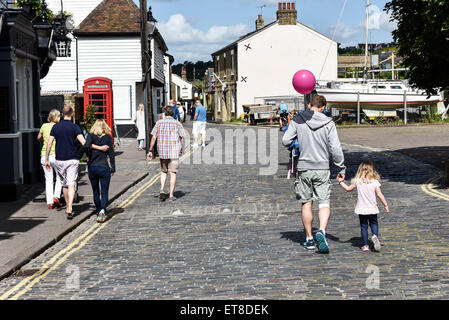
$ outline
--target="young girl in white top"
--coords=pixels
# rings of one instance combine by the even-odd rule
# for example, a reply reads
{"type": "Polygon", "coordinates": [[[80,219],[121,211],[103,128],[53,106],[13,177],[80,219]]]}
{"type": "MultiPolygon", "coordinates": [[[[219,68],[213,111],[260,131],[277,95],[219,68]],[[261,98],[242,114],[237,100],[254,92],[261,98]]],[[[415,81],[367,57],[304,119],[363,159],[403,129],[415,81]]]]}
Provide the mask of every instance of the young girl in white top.
{"type": "Polygon", "coordinates": [[[356,176],[352,181],[350,186],[346,185],[342,179],[337,182],[348,192],[350,192],[357,188],[358,196],[357,204],[354,212],[359,215],[363,245],[361,249],[364,251],[369,251],[368,238],[368,224],[370,225],[372,233],[372,239],[376,252],[382,248],[378,238],[379,232],[379,228],[377,215],[379,212],[377,205],[376,196],[378,197],[384,206],[388,215],[389,212],[389,208],[380,188],[381,187],[379,174],[376,171],[372,162],[370,161],[363,161],[360,165],[356,176]]]}

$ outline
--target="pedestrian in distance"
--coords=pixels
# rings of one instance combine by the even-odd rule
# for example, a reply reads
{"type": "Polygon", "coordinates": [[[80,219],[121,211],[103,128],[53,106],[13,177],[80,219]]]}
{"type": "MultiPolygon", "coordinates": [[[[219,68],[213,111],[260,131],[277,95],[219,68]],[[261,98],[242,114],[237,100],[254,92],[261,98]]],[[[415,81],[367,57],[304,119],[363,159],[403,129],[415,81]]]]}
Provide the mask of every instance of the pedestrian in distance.
{"type": "Polygon", "coordinates": [[[362,251],[370,251],[368,240],[368,225],[370,226],[372,234],[372,243],[373,241],[375,251],[380,251],[381,247],[381,244],[379,240],[379,231],[378,216],[379,210],[377,205],[376,196],[377,196],[384,206],[388,215],[390,211],[389,207],[381,190],[380,177],[376,170],[372,161],[363,161],[359,167],[356,175],[349,186],[340,178],[337,182],[348,192],[350,192],[357,188],[358,197],[357,204],[355,208],[355,213],[359,216],[362,240],[363,242],[362,251]]]}
{"type": "Polygon", "coordinates": [[[193,104],[190,109],[191,121],[194,121],[195,113],[195,108],[196,110],[195,105],[196,104],[193,104]]]}
{"type": "Polygon", "coordinates": [[[288,110],[288,106],[282,101],[282,102],[279,108],[279,121],[280,131],[291,122],[291,118],[290,114],[288,110]]]}
{"type": "Polygon", "coordinates": [[[322,96],[317,95],[312,98],[311,107],[307,110],[294,117],[283,137],[283,146],[289,146],[295,138],[298,138],[299,148],[299,156],[297,170],[297,178],[295,182],[295,190],[297,198],[302,204],[302,219],[306,235],[306,242],[302,245],[309,250],[315,250],[317,243],[319,253],[329,253],[330,249],[326,237],[326,230],[330,217],[330,197],[331,193],[330,170],[330,157],[332,157],[333,164],[338,168],[339,172],[337,177],[338,181],[344,181],[346,168],[344,165],[344,156],[338,136],[335,124],[331,119],[323,114],[327,103],[326,99],[322,96]],[[313,214],[312,209],[312,204],[315,200],[319,205],[319,214],[320,230],[315,234],[316,242],[314,239],[312,233],[313,214]]]}
{"type": "Polygon", "coordinates": [[[169,106],[172,106],[174,114],[173,117],[174,119],[181,122],[181,119],[179,109],[177,107],[176,101],[172,99],[169,104],[171,105],[169,106]]]}
{"type": "Polygon", "coordinates": [[[38,141],[42,142],[41,157],[41,163],[44,173],[45,177],[46,193],[46,202],[49,209],[53,209],[59,207],[63,207],[59,199],[61,195],[61,191],[62,189],[60,177],[57,173],[56,165],[55,152],[55,146],[54,144],[50,150],[49,157],[49,161],[51,168],[50,170],[46,170],[45,166],[46,156],[46,150],[51,131],[54,125],[60,121],[60,113],[57,109],[52,109],[49,114],[47,119],[48,123],[43,124],[39,132],[37,139],[38,141]],[[55,172],[55,183],[53,186],[54,176],[55,172]]]}
{"type": "Polygon", "coordinates": [[[183,127],[181,123],[173,118],[174,111],[172,106],[167,106],[163,109],[165,115],[164,119],[157,121],[151,133],[152,137],[150,145],[150,151],[148,154],[148,159],[150,162],[153,158],[152,150],[157,140],[157,147],[160,159],[161,169],[161,175],[160,180],[161,184],[159,196],[161,201],[165,201],[165,194],[164,189],[168,174],[170,174],[170,182],[169,201],[176,201],[174,194],[179,166],[180,161],[179,159],[183,152],[183,138],[185,135],[183,127]]]}
{"type": "Polygon", "coordinates": [[[196,100],[195,103],[196,108],[195,109],[195,113],[192,134],[193,132],[194,141],[193,148],[197,148],[198,146],[198,140],[200,134],[202,138],[202,147],[206,147],[206,129],[207,111],[205,107],[203,106],[199,100],[196,100]]]}
{"type": "Polygon", "coordinates": [[[179,112],[180,116],[180,121],[182,124],[185,120],[185,113],[183,108],[182,108],[180,103],[178,102],[176,105],[177,108],[179,112]]]}
{"type": "Polygon", "coordinates": [[[145,137],[145,119],[144,106],[143,104],[139,104],[138,109],[136,113],[136,117],[135,122],[138,132],[137,140],[138,142],[138,151],[142,151],[144,147],[145,137]]]}
{"type": "Polygon", "coordinates": [[[93,197],[97,215],[97,222],[102,223],[107,219],[107,213],[106,209],[109,198],[108,196],[111,177],[115,174],[116,170],[115,165],[115,154],[111,134],[111,130],[103,119],[97,119],[92,127],[84,145],[79,152],[79,159],[87,150],[88,154],[88,175],[93,192],[93,197]],[[101,151],[90,147],[94,145],[101,147],[107,146],[107,151],[101,151]]]}
{"type": "Polygon", "coordinates": [[[184,115],[184,117],[182,122],[185,123],[187,116],[187,110],[185,106],[183,105],[182,107],[184,115]]]}

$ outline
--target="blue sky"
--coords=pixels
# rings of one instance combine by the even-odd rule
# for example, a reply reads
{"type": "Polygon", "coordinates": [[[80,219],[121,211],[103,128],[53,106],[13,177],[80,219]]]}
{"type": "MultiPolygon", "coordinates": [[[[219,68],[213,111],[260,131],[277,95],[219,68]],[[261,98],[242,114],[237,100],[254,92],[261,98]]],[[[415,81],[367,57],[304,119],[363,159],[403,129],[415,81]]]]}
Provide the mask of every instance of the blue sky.
{"type": "MultiPolygon", "coordinates": [[[[180,63],[185,61],[210,60],[211,53],[237,39],[242,35],[254,30],[256,17],[262,12],[259,6],[266,5],[262,9],[263,18],[266,24],[275,20],[278,0],[148,0],[148,5],[152,7],[154,16],[158,21],[158,27],[167,43],[170,52],[175,58],[175,63],[180,63]]],[[[299,21],[332,38],[345,0],[296,0],[299,21]]],[[[335,39],[341,43],[343,47],[365,42],[365,0],[346,0],[346,5],[339,25],[335,33],[335,39]]],[[[389,23],[389,16],[383,9],[387,0],[371,0],[370,41],[376,43],[392,41],[391,31],[395,29],[394,23],[389,23]]],[[[133,1],[139,6],[139,0],[133,1]]]]}

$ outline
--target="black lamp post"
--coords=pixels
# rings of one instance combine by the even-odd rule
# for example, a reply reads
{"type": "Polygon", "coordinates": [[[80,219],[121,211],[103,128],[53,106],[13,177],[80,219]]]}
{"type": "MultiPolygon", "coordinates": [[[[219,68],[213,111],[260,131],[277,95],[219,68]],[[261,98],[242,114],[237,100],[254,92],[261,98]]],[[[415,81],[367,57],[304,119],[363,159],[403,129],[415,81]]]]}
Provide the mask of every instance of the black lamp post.
{"type": "Polygon", "coordinates": [[[54,23],[56,31],[53,40],[55,45],[56,53],[57,57],[69,57],[71,54],[71,44],[72,40],[66,35],[70,32],[67,29],[66,25],[68,21],[62,16],[55,19],[55,23],[54,23]]]}
{"type": "MultiPolygon", "coordinates": [[[[149,151],[150,143],[150,131],[153,125],[153,117],[151,81],[151,70],[152,66],[151,51],[151,39],[154,32],[156,28],[157,20],[153,16],[151,6],[146,15],[146,21],[144,25],[144,35],[143,52],[147,52],[148,59],[144,57],[145,64],[144,83],[145,111],[145,116],[146,148],[147,152],[149,151]]],[[[142,1],[141,8],[146,8],[146,1],[142,1]]]]}
{"type": "Polygon", "coordinates": [[[53,34],[53,25],[49,23],[47,16],[47,6],[45,2],[45,0],[43,0],[42,7],[42,15],[39,22],[33,26],[35,28],[38,40],[38,45],[40,50],[48,50],[50,47],[53,34]]]}
{"type": "Polygon", "coordinates": [[[69,57],[71,54],[70,47],[71,49],[71,39],[66,35],[73,30],[73,26],[67,18],[64,13],[62,0],[61,1],[61,11],[59,16],[55,18],[54,22],[55,32],[54,41],[56,52],[57,57],[69,57]]]}
{"type": "Polygon", "coordinates": [[[150,7],[147,13],[147,21],[148,33],[150,37],[154,32],[156,28],[157,20],[153,17],[152,12],[152,8],[150,7]]]}
{"type": "Polygon", "coordinates": [[[47,6],[44,0],[42,0],[42,15],[38,23],[34,25],[38,39],[39,47],[45,57],[46,53],[43,51],[49,50],[51,46],[51,41],[53,40],[55,46],[57,57],[66,57],[70,56],[71,39],[66,35],[73,30],[73,26],[71,24],[67,19],[64,14],[61,0],[61,12],[59,16],[55,18],[53,24],[48,21],[47,12],[47,6]]]}

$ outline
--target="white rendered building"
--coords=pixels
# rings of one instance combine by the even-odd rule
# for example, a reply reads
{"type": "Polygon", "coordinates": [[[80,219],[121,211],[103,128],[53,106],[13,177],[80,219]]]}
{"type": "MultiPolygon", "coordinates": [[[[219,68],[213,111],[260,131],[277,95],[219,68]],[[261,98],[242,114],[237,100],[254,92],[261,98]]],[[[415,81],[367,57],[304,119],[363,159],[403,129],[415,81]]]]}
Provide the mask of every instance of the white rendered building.
{"type": "Polygon", "coordinates": [[[227,120],[238,117],[243,113],[243,105],[260,103],[264,101],[273,100],[279,103],[282,97],[290,97],[299,96],[292,86],[292,79],[297,70],[306,69],[312,72],[319,82],[337,80],[338,43],[311,28],[297,21],[297,13],[294,3],[279,3],[279,8],[277,12],[277,20],[265,26],[261,14],[256,22],[256,30],[242,37],[233,43],[212,54],[215,67],[215,72],[218,77],[215,82],[215,118],[219,120],[227,120]]]}

